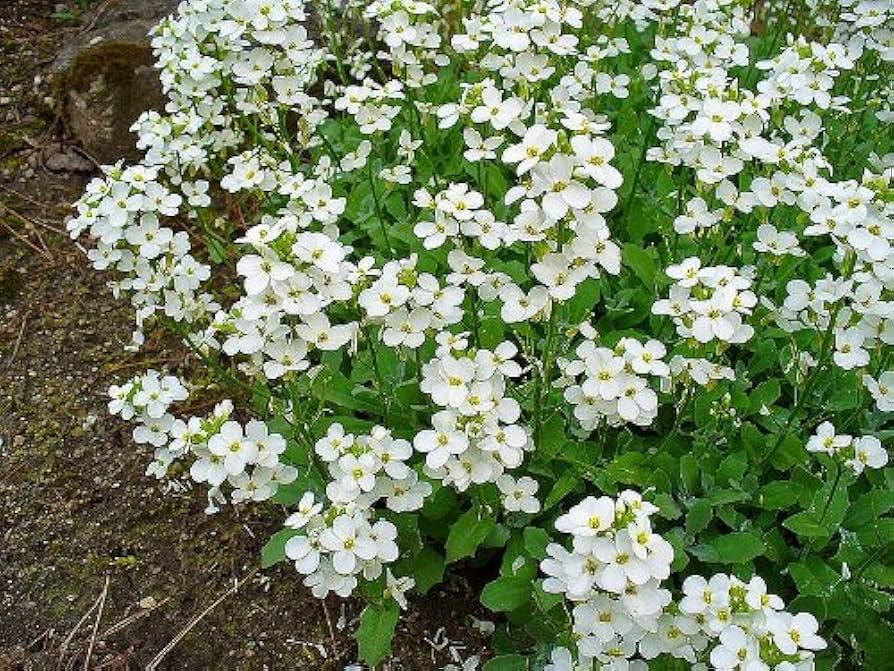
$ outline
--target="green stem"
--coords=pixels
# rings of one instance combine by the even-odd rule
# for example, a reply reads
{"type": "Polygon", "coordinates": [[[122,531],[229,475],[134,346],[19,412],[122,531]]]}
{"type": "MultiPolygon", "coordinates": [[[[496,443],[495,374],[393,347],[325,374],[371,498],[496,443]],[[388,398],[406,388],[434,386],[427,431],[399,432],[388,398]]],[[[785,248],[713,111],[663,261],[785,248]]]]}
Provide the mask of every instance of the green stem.
{"type": "Polygon", "coordinates": [[[387,230],[376,187],[375,181],[372,174],[372,162],[370,157],[367,161],[367,173],[376,212],[377,217],[379,221],[384,239],[389,251],[393,257],[394,250],[388,235],[387,230]]]}
{"type": "MultiPolygon", "coordinates": [[[[815,367],[806,380],[802,391],[790,412],[782,431],[778,434],[777,438],[769,452],[759,460],[759,464],[763,464],[775,455],[784,440],[788,435],[795,420],[813,389],[815,382],[819,379],[821,371],[825,368],[833,339],[837,317],[844,303],[842,298],[836,304],[830,316],[830,320],[822,340],[819,358],[815,367]]],[[[844,276],[849,276],[851,272],[847,271],[844,276]]]]}
{"type": "Polygon", "coordinates": [[[363,330],[364,334],[367,339],[371,356],[372,367],[377,381],[377,389],[382,405],[383,419],[387,424],[389,413],[389,403],[385,393],[385,384],[379,368],[377,357],[377,348],[370,329],[368,325],[364,325],[363,330]]]}
{"type": "Polygon", "coordinates": [[[542,443],[542,429],[543,409],[545,398],[549,392],[552,363],[552,350],[556,327],[558,305],[553,303],[551,307],[543,353],[535,386],[535,429],[534,434],[535,444],[539,447],[542,443]]]}

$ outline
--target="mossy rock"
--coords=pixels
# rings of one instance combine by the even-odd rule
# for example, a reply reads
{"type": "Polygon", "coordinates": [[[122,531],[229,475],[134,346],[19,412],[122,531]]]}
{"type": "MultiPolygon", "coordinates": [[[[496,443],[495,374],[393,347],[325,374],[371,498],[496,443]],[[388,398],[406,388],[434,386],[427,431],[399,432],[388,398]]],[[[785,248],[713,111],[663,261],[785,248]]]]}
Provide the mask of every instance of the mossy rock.
{"type": "Polygon", "coordinates": [[[135,148],[136,137],[129,129],[144,110],[163,108],[164,101],[150,46],[146,43],[117,41],[100,43],[84,49],[75,56],[60,86],[63,105],[62,114],[67,127],[88,153],[102,163],[111,163],[121,158],[134,158],[138,155],[135,148]]]}
{"type": "Polygon", "coordinates": [[[58,112],[70,133],[92,157],[103,163],[112,163],[121,158],[136,159],[139,155],[135,148],[136,137],[129,129],[143,111],[163,108],[164,100],[150,45],[148,34],[153,25],[176,8],[177,0],[111,0],[99,4],[83,20],[91,29],[64,43],[51,68],[58,112]]]}

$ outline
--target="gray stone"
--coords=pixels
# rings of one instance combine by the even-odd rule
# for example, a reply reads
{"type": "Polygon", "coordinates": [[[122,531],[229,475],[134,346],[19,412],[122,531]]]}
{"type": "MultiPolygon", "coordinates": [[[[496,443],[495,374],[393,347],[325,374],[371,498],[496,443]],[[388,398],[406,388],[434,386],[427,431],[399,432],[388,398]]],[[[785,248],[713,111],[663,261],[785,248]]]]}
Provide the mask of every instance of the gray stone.
{"type": "Polygon", "coordinates": [[[94,171],[94,164],[82,156],[75,150],[69,147],[59,149],[55,149],[44,153],[44,164],[46,168],[52,172],[83,173],[88,173],[94,171]]]}
{"type": "Polygon", "coordinates": [[[149,109],[163,109],[164,101],[147,33],[159,20],[176,9],[177,0],[112,0],[101,4],[82,20],[86,30],[65,45],[56,58],[52,70],[58,110],[69,132],[89,155],[101,163],[111,163],[121,158],[136,159],[139,155],[134,146],[136,138],[129,128],[142,112],[149,109]]]}

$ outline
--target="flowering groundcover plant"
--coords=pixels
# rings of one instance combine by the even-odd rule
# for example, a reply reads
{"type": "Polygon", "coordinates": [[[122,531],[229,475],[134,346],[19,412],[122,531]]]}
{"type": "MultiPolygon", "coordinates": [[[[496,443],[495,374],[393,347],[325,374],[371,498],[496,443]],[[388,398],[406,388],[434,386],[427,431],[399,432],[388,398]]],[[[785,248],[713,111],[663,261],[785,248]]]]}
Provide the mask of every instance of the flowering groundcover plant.
{"type": "Polygon", "coordinates": [[[145,158],[139,165],[112,165],[86,189],[68,230],[92,241],[89,257],[136,309],[135,349],[146,329],[171,328],[190,346],[202,373],[189,382],[153,369],[111,389],[110,411],[134,422],[134,440],[155,450],[148,474],[206,488],[209,514],[225,504],[284,508],[283,527],[263,548],[264,565],[288,560],[317,597],[359,595],[368,602],[357,632],[360,656],[371,666],[385,658],[407,593],[423,594],[467,560],[492,574],[479,599],[501,617],[485,669],[738,669],[887,668],[892,647],[890,564],[894,471],[887,467],[894,395],[894,160],[892,156],[894,8],[885,0],[745,4],[736,0],[467,0],[415,1],[189,0],[154,30],[153,43],[168,104],[134,124],[145,158]],[[178,417],[176,405],[212,382],[230,394],[204,417],[178,417]]]}

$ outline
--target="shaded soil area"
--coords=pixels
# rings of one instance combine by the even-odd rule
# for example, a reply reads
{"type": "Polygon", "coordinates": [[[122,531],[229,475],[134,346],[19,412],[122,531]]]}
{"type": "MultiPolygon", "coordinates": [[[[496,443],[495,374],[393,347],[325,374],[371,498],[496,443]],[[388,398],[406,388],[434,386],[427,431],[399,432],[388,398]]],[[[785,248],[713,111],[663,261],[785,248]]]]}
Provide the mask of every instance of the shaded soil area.
{"type": "MultiPolygon", "coordinates": [[[[131,442],[130,427],[108,416],[105,405],[108,386],[150,367],[173,370],[191,365],[179,344],[156,333],[138,355],[123,350],[130,337],[132,319],[126,303],[112,298],[103,276],[91,270],[82,254],[64,233],[64,218],[90,176],[56,160],[54,173],[46,156],[71,151],[52,109],[43,75],[63,40],[79,29],[78,4],[30,0],[0,1],[0,440],[0,669],[143,669],[157,661],[158,669],[341,669],[357,657],[351,634],[362,605],[354,601],[315,600],[289,565],[257,573],[260,546],[280,526],[285,510],[230,508],[206,518],[203,492],[172,493],[143,473],[151,455],[131,442]]],[[[415,602],[400,623],[394,658],[384,668],[423,670],[440,668],[456,659],[451,648],[464,658],[484,648],[473,615],[480,615],[471,589],[456,577],[424,599],[415,602]]]]}

